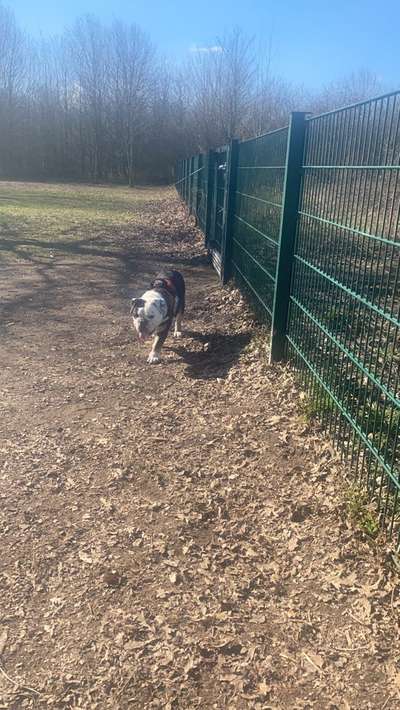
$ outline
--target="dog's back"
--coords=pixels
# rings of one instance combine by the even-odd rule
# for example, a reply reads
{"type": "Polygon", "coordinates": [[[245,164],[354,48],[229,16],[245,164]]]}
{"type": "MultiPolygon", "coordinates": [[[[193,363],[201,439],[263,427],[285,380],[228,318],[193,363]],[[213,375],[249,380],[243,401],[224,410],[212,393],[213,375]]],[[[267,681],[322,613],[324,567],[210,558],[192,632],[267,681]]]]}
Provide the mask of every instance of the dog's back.
{"type": "Polygon", "coordinates": [[[159,287],[169,290],[170,292],[174,291],[175,301],[175,315],[178,313],[183,314],[185,309],[185,295],[186,291],[184,278],[180,272],[176,270],[167,270],[159,273],[154,281],[153,280],[152,286],[156,288],[159,287]]]}

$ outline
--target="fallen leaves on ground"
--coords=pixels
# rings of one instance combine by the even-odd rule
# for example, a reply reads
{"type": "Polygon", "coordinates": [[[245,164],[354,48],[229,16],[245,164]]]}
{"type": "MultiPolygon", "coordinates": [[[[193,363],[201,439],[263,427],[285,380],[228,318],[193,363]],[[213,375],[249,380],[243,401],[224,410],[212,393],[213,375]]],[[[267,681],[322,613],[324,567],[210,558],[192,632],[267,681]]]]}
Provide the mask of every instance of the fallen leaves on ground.
{"type": "Polygon", "coordinates": [[[48,300],[33,286],[29,311],[18,300],[19,278],[14,269],[8,277],[17,295],[13,318],[4,339],[1,374],[6,418],[2,417],[1,568],[2,612],[0,638],[0,683],[4,708],[197,708],[368,709],[400,707],[399,596],[398,579],[384,558],[385,548],[373,547],[342,515],[343,470],[331,443],[314,424],[305,423],[299,414],[299,391],[289,367],[267,366],[264,333],[255,323],[238,290],[221,289],[204,257],[200,237],[171,191],[161,189],[159,198],[144,202],[131,230],[127,221],[107,237],[101,253],[57,253],[57,283],[48,300]],[[136,342],[129,325],[127,296],[148,284],[155,271],[166,264],[182,269],[188,284],[186,331],[181,342],[167,341],[162,366],[147,367],[145,350],[136,342]]]}

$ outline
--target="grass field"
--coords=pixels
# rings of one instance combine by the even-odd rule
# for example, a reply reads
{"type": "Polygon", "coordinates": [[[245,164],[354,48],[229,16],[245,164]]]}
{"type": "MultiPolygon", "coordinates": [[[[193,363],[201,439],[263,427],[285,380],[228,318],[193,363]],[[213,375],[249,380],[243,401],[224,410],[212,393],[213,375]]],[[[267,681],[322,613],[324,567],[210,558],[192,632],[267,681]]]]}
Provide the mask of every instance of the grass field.
{"type": "Polygon", "coordinates": [[[35,183],[3,183],[1,185],[0,208],[0,242],[2,250],[14,255],[16,259],[24,259],[40,251],[43,258],[52,258],[55,252],[72,249],[91,244],[95,239],[98,244],[105,237],[115,230],[122,232],[124,228],[131,230],[142,223],[143,214],[142,207],[147,207],[160,197],[160,191],[147,188],[133,192],[130,188],[120,187],[67,185],[35,183]]]}
{"type": "Polygon", "coordinates": [[[265,364],[265,335],[254,322],[238,291],[221,288],[205,257],[201,238],[171,188],[134,190],[118,187],[0,183],[0,394],[0,708],[168,709],[217,708],[371,710],[399,707],[400,664],[396,623],[400,607],[398,578],[387,560],[384,542],[375,543],[377,529],[372,513],[356,489],[343,499],[343,472],[332,448],[300,406],[299,392],[288,369],[265,364]],[[129,322],[129,296],[139,295],[161,267],[181,269],[187,281],[188,294],[183,341],[167,340],[160,366],[146,366],[147,351],[136,341],[129,322]]]}

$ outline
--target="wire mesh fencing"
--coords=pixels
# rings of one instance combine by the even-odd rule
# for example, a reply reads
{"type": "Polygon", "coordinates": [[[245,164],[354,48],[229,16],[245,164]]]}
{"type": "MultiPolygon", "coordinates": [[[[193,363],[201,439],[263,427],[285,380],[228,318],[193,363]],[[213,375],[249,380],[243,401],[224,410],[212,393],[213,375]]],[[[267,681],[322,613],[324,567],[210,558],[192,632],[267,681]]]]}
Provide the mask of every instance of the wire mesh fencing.
{"type": "Polygon", "coordinates": [[[400,296],[399,287],[400,241],[398,229],[400,216],[400,96],[396,94],[308,120],[291,289],[287,335],[289,356],[293,358],[309,389],[316,409],[353,464],[357,478],[376,500],[381,518],[387,522],[390,530],[398,526],[398,508],[400,459],[399,434],[400,412],[399,387],[400,358],[399,321],[400,296]]]}
{"type": "Polygon", "coordinates": [[[294,364],[309,395],[310,408],[323,421],[349,463],[357,482],[376,503],[380,523],[400,540],[400,333],[400,91],[316,117],[293,113],[289,127],[182,161],[177,167],[177,190],[204,232],[215,265],[222,278],[231,274],[265,321],[271,323],[271,359],[289,358],[294,364]]]}
{"type": "Polygon", "coordinates": [[[288,129],[284,128],[275,132],[239,144],[234,218],[232,240],[232,270],[238,281],[248,289],[256,301],[257,305],[271,318],[273,304],[280,229],[280,219],[282,210],[287,138],[288,129]]]}

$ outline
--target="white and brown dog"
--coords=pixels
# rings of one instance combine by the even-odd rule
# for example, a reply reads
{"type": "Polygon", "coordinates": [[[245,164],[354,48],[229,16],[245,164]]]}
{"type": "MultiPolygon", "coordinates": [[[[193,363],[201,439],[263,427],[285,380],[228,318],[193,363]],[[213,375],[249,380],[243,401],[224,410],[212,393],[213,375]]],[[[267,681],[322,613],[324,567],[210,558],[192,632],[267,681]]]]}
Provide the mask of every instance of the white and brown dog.
{"type": "Polygon", "coordinates": [[[131,312],[134,326],[141,341],[146,340],[149,336],[154,336],[153,344],[147,362],[151,364],[159,362],[161,348],[167,336],[173,320],[175,319],[174,337],[181,337],[181,322],[185,306],[185,283],[182,275],[177,271],[172,270],[159,274],[151,284],[151,289],[147,291],[139,298],[132,299],[131,306],[131,312]]]}

